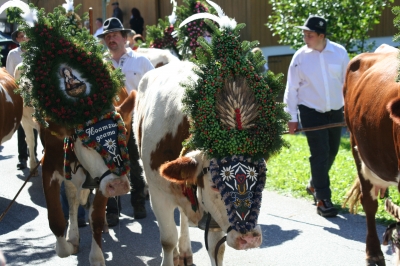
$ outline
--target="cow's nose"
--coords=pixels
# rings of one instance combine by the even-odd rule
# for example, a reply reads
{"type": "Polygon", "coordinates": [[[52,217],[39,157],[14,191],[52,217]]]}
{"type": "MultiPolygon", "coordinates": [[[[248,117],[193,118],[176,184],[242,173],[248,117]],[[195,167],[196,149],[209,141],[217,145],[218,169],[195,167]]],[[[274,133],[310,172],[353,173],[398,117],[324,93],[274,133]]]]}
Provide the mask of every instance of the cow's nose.
{"type": "Polygon", "coordinates": [[[241,234],[246,234],[247,232],[248,231],[244,228],[242,228],[239,230],[241,234]]]}

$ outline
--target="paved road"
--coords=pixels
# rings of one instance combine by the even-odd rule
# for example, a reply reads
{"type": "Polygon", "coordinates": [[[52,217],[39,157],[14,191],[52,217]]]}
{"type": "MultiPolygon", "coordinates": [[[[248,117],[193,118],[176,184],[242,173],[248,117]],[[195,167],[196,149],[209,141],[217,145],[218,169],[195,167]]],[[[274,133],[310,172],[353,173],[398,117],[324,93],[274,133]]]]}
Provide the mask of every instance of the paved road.
{"type": "MultiPolygon", "coordinates": [[[[225,265],[293,265],[322,266],[365,265],[365,221],[364,217],[345,214],[334,218],[326,219],[317,215],[315,207],[310,199],[296,199],[279,195],[273,192],[265,191],[263,195],[263,204],[259,220],[263,233],[263,241],[260,248],[246,251],[237,251],[227,247],[225,254],[225,265]]],[[[81,237],[80,252],[76,255],[61,259],[55,253],[55,238],[48,227],[46,206],[40,177],[34,177],[28,183],[9,212],[0,224],[0,248],[4,253],[9,265],[32,265],[49,266],[78,265],[82,266],[89,265],[88,258],[91,242],[90,227],[80,228],[81,237]]],[[[103,234],[103,249],[107,265],[127,266],[132,265],[146,265],[155,266],[161,264],[161,248],[157,223],[148,203],[149,216],[145,219],[135,221],[131,216],[133,211],[129,204],[129,196],[125,194],[122,198],[122,215],[120,225],[111,229],[108,234],[103,234]]],[[[0,214],[4,211],[28,175],[28,170],[20,171],[16,170],[17,158],[17,143],[16,134],[11,140],[0,146],[0,214]]],[[[190,228],[194,257],[194,263],[198,266],[211,265],[203,241],[203,231],[196,228],[190,228]]],[[[383,246],[387,265],[392,265],[393,257],[390,248],[383,246]]],[[[379,225],[378,230],[381,236],[385,228],[379,225]]]]}

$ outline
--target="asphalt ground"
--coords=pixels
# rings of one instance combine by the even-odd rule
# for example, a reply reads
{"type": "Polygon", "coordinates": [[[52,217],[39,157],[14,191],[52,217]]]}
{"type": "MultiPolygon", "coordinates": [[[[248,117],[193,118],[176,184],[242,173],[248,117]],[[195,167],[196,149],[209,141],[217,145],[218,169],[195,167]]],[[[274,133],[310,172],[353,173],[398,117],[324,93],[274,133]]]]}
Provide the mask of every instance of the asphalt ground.
{"type": "MultiPolygon", "coordinates": [[[[270,191],[264,191],[262,207],[259,220],[263,233],[263,240],[260,248],[244,251],[237,251],[227,246],[223,265],[294,265],[321,266],[341,265],[353,266],[365,265],[365,246],[366,224],[365,217],[360,215],[340,214],[335,218],[325,218],[318,216],[312,199],[297,199],[280,195],[270,191]]],[[[59,258],[55,252],[55,239],[48,225],[46,205],[41,181],[41,177],[32,177],[0,224],[0,248],[6,257],[7,265],[28,265],[53,266],[90,265],[88,260],[91,244],[91,231],[89,225],[80,229],[81,238],[79,253],[65,258],[59,258]]],[[[161,264],[161,247],[157,222],[147,200],[148,217],[137,221],[132,218],[133,211],[129,201],[129,195],[123,195],[122,200],[122,212],[119,225],[110,229],[109,233],[103,234],[102,245],[107,265],[127,266],[146,265],[155,266],[161,264]]],[[[17,138],[15,134],[11,140],[0,146],[0,214],[4,211],[24,182],[29,173],[29,169],[17,170],[17,138]]],[[[194,264],[198,266],[211,265],[204,243],[204,231],[196,228],[190,228],[194,264]]],[[[394,257],[390,247],[382,246],[387,265],[393,265],[394,257]]],[[[383,234],[385,226],[377,226],[379,235],[383,234]]],[[[179,225],[178,211],[174,214],[179,225]]],[[[39,144],[38,152],[43,149],[39,144]]]]}

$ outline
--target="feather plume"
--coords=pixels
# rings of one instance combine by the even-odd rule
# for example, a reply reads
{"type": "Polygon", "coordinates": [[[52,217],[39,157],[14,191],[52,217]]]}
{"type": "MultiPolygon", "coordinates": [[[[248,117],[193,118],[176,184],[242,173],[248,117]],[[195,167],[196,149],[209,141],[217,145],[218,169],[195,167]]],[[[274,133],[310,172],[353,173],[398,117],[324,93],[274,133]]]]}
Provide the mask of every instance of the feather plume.
{"type": "Polygon", "coordinates": [[[209,0],[206,0],[210,5],[214,7],[218,14],[218,16],[208,13],[198,13],[191,16],[185,19],[179,26],[180,28],[189,23],[192,21],[199,19],[209,19],[214,21],[220,25],[218,26],[222,29],[223,28],[232,29],[236,28],[237,24],[236,20],[230,18],[224,14],[223,10],[215,3],[209,0]]]}
{"type": "Polygon", "coordinates": [[[217,97],[215,106],[221,122],[223,124],[229,128],[248,129],[254,126],[253,121],[257,118],[259,105],[256,101],[254,93],[249,87],[245,79],[241,77],[238,78],[226,80],[221,92],[217,97]]]}
{"type": "Polygon", "coordinates": [[[67,11],[65,12],[74,12],[74,9],[73,0],[64,0],[67,2],[61,6],[67,11]]]}
{"type": "Polygon", "coordinates": [[[171,0],[172,5],[173,3],[173,8],[172,13],[169,17],[168,15],[169,23],[173,25],[176,21],[177,18],[176,13],[177,4],[176,0],[171,0]]]}
{"type": "Polygon", "coordinates": [[[33,27],[36,21],[37,22],[38,21],[37,14],[37,10],[29,7],[29,5],[24,2],[20,0],[10,0],[6,2],[0,7],[0,14],[4,12],[7,9],[11,7],[16,7],[22,10],[21,16],[26,22],[30,27],[33,27]]]}
{"type": "Polygon", "coordinates": [[[215,3],[211,1],[207,0],[205,1],[212,6],[216,11],[218,14],[218,16],[222,18],[222,17],[226,16],[224,12],[220,6],[219,6],[215,3]]]}

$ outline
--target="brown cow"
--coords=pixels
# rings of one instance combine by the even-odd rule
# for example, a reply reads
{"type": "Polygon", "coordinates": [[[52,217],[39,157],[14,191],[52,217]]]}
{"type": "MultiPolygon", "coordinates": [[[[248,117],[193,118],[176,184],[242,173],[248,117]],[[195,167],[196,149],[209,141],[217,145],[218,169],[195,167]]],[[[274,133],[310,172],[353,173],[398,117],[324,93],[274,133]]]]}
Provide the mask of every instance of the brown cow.
{"type": "MultiPolygon", "coordinates": [[[[193,261],[189,232],[189,220],[196,225],[203,214],[203,210],[210,213],[222,230],[208,232],[208,250],[212,265],[223,265],[224,244],[218,249],[218,242],[226,235],[227,245],[238,250],[244,250],[259,247],[262,242],[262,235],[261,228],[256,219],[254,228],[247,230],[233,230],[229,219],[233,220],[228,214],[220,193],[212,180],[211,170],[206,170],[210,165],[210,159],[198,150],[186,153],[181,158],[182,143],[189,135],[189,125],[188,118],[182,111],[182,99],[185,87],[179,85],[188,80],[197,80],[198,76],[194,72],[195,66],[192,62],[178,61],[148,72],[141,80],[135,105],[133,128],[150,193],[150,201],[159,226],[162,248],[163,266],[184,265],[184,260],[190,266],[193,261]],[[181,215],[179,240],[174,218],[174,211],[178,207],[181,215]],[[197,189],[192,189],[192,184],[197,184],[197,189]],[[197,201],[199,205],[198,208],[193,208],[197,201]],[[187,197],[191,198],[190,202],[187,197]]],[[[256,192],[249,197],[249,201],[256,202],[256,192]]]]}
{"type": "Polygon", "coordinates": [[[400,138],[400,85],[396,80],[398,75],[399,63],[398,57],[399,50],[388,47],[381,47],[374,53],[365,53],[357,56],[351,60],[348,67],[343,91],[345,103],[344,107],[345,119],[349,129],[352,151],[358,173],[359,185],[353,186],[352,195],[360,195],[361,202],[365,212],[367,221],[366,254],[367,265],[385,265],[384,257],[380,245],[376,229],[375,216],[378,206],[377,198],[379,193],[382,196],[389,185],[399,186],[400,138]]]}
{"type": "Polygon", "coordinates": [[[6,68],[1,68],[0,71],[0,144],[10,139],[20,124],[22,116],[23,101],[21,96],[14,93],[14,90],[18,88],[15,82],[13,77],[4,69],[6,68]]]}
{"type": "MultiPolygon", "coordinates": [[[[89,189],[81,189],[86,177],[86,174],[81,167],[77,168],[80,163],[92,177],[104,176],[100,183],[90,208],[89,215],[89,221],[92,228],[93,236],[92,247],[89,260],[91,265],[105,265],[105,261],[101,249],[101,235],[105,226],[105,211],[108,198],[127,193],[130,187],[127,175],[117,176],[109,172],[106,175],[108,168],[100,156],[94,149],[85,147],[82,143],[79,138],[74,141],[74,152],[69,160],[71,161],[71,168],[77,170],[72,172],[72,177],[70,181],[65,181],[66,192],[69,204],[70,222],[66,237],[64,234],[66,226],[59,197],[60,193],[60,185],[64,178],[64,161],[63,141],[64,137],[70,137],[75,133],[73,129],[68,129],[54,124],[50,122],[47,128],[41,127],[40,132],[41,138],[45,151],[42,168],[43,186],[47,205],[49,224],[51,230],[56,237],[57,241],[56,246],[56,252],[59,257],[65,257],[78,252],[79,242],[79,232],[77,222],[77,212],[79,204],[85,204],[89,193],[89,189]]],[[[121,115],[124,121],[125,125],[131,125],[133,108],[135,100],[136,92],[133,90],[127,98],[125,89],[120,96],[120,101],[125,100],[116,109],[121,115]]],[[[129,133],[131,126],[127,127],[129,133]]]]}

